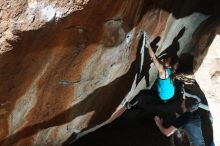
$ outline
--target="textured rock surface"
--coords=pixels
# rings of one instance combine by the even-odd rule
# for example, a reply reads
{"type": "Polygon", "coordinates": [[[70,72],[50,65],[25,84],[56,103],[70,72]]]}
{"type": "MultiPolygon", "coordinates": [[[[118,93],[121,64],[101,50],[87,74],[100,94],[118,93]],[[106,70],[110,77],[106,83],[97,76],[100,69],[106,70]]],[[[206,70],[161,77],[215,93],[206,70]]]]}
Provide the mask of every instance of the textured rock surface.
{"type": "Polygon", "coordinates": [[[11,46],[10,42],[12,42],[17,41],[18,37],[17,38],[16,34],[21,31],[36,30],[40,28],[50,21],[54,21],[57,22],[60,18],[64,17],[73,12],[76,11],[82,10],[84,7],[88,2],[88,0],[77,0],[71,1],[65,0],[61,2],[62,1],[54,1],[46,0],[42,1],[32,0],[18,0],[14,1],[12,0],[9,0],[5,1],[1,1],[1,5],[0,7],[1,11],[0,14],[1,21],[0,23],[1,27],[0,34],[1,32],[1,37],[0,41],[1,45],[0,53],[4,53],[4,52],[9,50],[14,46],[11,46]]]}
{"type": "MultiPolygon", "coordinates": [[[[115,100],[110,98],[118,87],[114,85],[119,81],[116,80],[113,85],[105,86],[127,71],[131,63],[134,59],[135,50],[132,51],[129,45],[131,38],[128,36],[125,43],[121,43],[124,39],[129,26],[124,25],[119,15],[125,17],[129,15],[131,19],[126,20],[132,24],[136,23],[134,19],[139,8],[141,3],[134,4],[134,1],[125,2],[119,1],[116,3],[109,1],[104,4],[99,1],[89,1],[88,3],[81,1],[76,2],[76,6],[80,4],[83,8],[59,21],[51,19],[43,20],[37,17],[35,19],[36,23],[42,24],[38,28],[33,25],[34,30],[30,27],[25,30],[25,24],[20,24],[19,36],[20,40],[14,44],[14,49],[1,55],[1,81],[6,84],[0,88],[1,98],[1,140],[3,145],[61,145],[72,133],[81,131],[82,129],[96,125],[105,120],[119,103],[129,86],[129,83],[121,92],[114,96],[115,100]],[[104,36],[114,28],[114,36],[108,37],[104,36]],[[116,48],[110,48],[102,44],[109,43],[116,48]],[[112,105],[105,109],[108,104],[112,105]]],[[[42,8],[50,11],[53,4],[48,1],[48,6],[42,8]]],[[[36,11],[40,11],[39,7],[43,3],[36,3],[36,11]]],[[[121,80],[127,80],[127,78],[121,80]]]]}
{"type": "Polygon", "coordinates": [[[207,29],[205,31],[203,30],[202,29],[205,25],[201,25],[201,30],[197,33],[203,34],[198,38],[198,42],[196,55],[195,64],[196,74],[195,72],[196,79],[200,85],[201,88],[204,92],[206,96],[209,103],[210,109],[212,113],[213,117],[214,135],[215,144],[218,145],[220,144],[220,132],[219,134],[220,129],[219,122],[220,122],[220,118],[218,118],[220,113],[219,107],[220,105],[220,101],[219,97],[220,93],[219,87],[220,89],[220,65],[219,67],[220,59],[220,35],[219,37],[220,31],[220,19],[218,18],[211,22],[213,23],[207,22],[210,25],[206,25],[207,29]]]}
{"type": "Polygon", "coordinates": [[[149,58],[143,50],[141,55],[141,31],[147,31],[151,41],[157,41],[156,36],[162,36],[158,42],[159,48],[156,53],[159,54],[166,49],[171,51],[180,53],[184,51],[192,52],[191,40],[192,34],[201,22],[205,20],[208,16],[217,13],[216,1],[203,2],[195,1],[166,1],[151,1],[119,0],[115,1],[111,0],[104,1],[98,0],[50,1],[22,0],[14,1],[10,1],[1,1],[0,14],[1,23],[0,34],[0,81],[2,85],[0,89],[0,145],[60,145],[72,135],[73,139],[79,133],[102,123],[107,120],[119,105],[124,98],[130,98],[139,90],[151,84],[154,80],[155,76],[153,68],[150,69],[150,65],[149,58]],[[142,85],[131,92],[129,92],[133,84],[135,88],[140,81],[142,85]],[[144,59],[142,71],[140,71],[141,60],[144,59]],[[136,82],[133,81],[136,74],[136,82]]]}

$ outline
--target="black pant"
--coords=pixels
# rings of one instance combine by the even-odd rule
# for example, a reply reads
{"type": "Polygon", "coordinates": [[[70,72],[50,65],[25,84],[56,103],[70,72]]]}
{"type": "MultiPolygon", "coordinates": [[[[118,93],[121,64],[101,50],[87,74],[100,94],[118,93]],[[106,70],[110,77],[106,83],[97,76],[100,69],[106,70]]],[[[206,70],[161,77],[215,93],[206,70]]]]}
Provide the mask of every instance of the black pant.
{"type": "Polygon", "coordinates": [[[181,110],[182,97],[181,88],[181,83],[178,83],[174,86],[176,87],[174,97],[171,98],[171,99],[166,102],[162,101],[159,96],[157,91],[152,89],[148,90],[141,90],[133,99],[133,100],[129,103],[133,105],[134,104],[137,102],[137,104],[133,107],[138,108],[148,110],[156,112],[160,112],[171,113],[180,112],[181,110]]]}

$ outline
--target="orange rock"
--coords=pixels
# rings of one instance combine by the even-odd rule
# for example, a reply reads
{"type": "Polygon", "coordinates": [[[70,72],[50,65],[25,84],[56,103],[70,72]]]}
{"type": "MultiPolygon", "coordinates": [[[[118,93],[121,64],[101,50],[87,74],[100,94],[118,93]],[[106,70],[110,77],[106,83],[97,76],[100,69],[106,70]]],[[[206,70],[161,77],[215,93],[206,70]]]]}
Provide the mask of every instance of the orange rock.
{"type": "MultiPolygon", "coordinates": [[[[165,3],[165,1],[123,0],[110,0],[106,1],[88,0],[81,0],[73,1],[65,0],[61,1],[55,0],[54,1],[46,0],[40,2],[36,0],[29,0],[27,1],[19,0],[17,1],[8,1],[0,2],[0,17],[1,21],[0,54],[0,104],[4,104],[8,102],[6,111],[0,111],[5,114],[0,121],[0,145],[62,145],[72,134],[75,136],[79,133],[89,129],[106,121],[115,111],[130,90],[136,74],[139,70],[140,65],[139,60],[139,48],[142,31],[147,31],[152,42],[157,36],[161,36],[160,40],[157,44],[159,47],[157,55],[172,44],[174,38],[185,25],[186,30],[180,41],[180,51],[190,44],[191,36],[197,27],[206,17],[204,14],[195,14],[192,12],[199,12],[207,14],[206,9],[197,9],[197,4],[193,4],[181,2],[173,3],[165,3]],[[179,8],[187,8],[191,5],[192,9],[183,10],[179,8]]],[[[146,68],[138,77],[137,83],[145,77],[152,85],[155,73],[150,66],[150,62],[144,63],[150,68],[146,68]]],[[[146,54],[144,59],[149,59],[146,54]]],[[[207,6],[202,3],[201,6],[207,6]]]]}

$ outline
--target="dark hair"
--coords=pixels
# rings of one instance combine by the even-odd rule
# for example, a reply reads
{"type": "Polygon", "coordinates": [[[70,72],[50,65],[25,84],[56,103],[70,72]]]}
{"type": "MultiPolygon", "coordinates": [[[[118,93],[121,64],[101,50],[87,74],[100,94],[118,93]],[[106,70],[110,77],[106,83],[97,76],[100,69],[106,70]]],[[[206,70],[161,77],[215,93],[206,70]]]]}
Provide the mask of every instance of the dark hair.
{"type": "Polygon", "coordinates": [[[170,65],[173,72],[175,70],[176,72],[178,61],[179,61],[179,57],[176,55],[172,55],[174,56],[170,56],[170,60],[171,58],[170,63],[170,65]]]}
{"type": "Polygon", "coordinates": [[[190,112],[192,112],[196,111],[199,107],[199,105],[200,101],[198,99],[190,97],[187,97],[185,100],[185,105],[186,109],[190,112]]]}
{"type": "Polygon", "coordinates": [[[171,66],[171,70],[174,71],[175,70],[176,72],[177,66],[179,59],[178,55],[174,54],[169,54],[171,55],[165,55],[159,58],[165,60],[170,59],[169,65],[171,66]]]}
{"type": "Polygon", "coordinates": [[[170,55],[166,55],[160,58],[162,59],[166,59],[164,60],[169,59],[170,59],[170,63],[169,64],[171,68],[172,73],[171,73],[170,77],[172,82],[174,82],[175,78],[175,74],[178,67],[178,62],[179,58],[178,55],[174,54],[170,55]]]}

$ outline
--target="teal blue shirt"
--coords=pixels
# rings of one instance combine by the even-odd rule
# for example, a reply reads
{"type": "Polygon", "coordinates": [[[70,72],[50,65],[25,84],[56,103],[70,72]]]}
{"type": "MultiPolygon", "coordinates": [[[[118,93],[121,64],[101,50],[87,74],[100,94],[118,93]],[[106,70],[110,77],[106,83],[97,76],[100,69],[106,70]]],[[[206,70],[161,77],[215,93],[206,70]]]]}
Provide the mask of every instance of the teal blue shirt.
{"type": "Polygon", "coordinates": [[[171,73],[171,69],[166,69],[168,73],[168,78],[164,79],[162,79],[158,77],[157,86],[159,95],[162,100],[168,100],[172,98],[174,96],[175,88],[173,84],[173,82],[170,76],[172,72],[171,73]]]}

